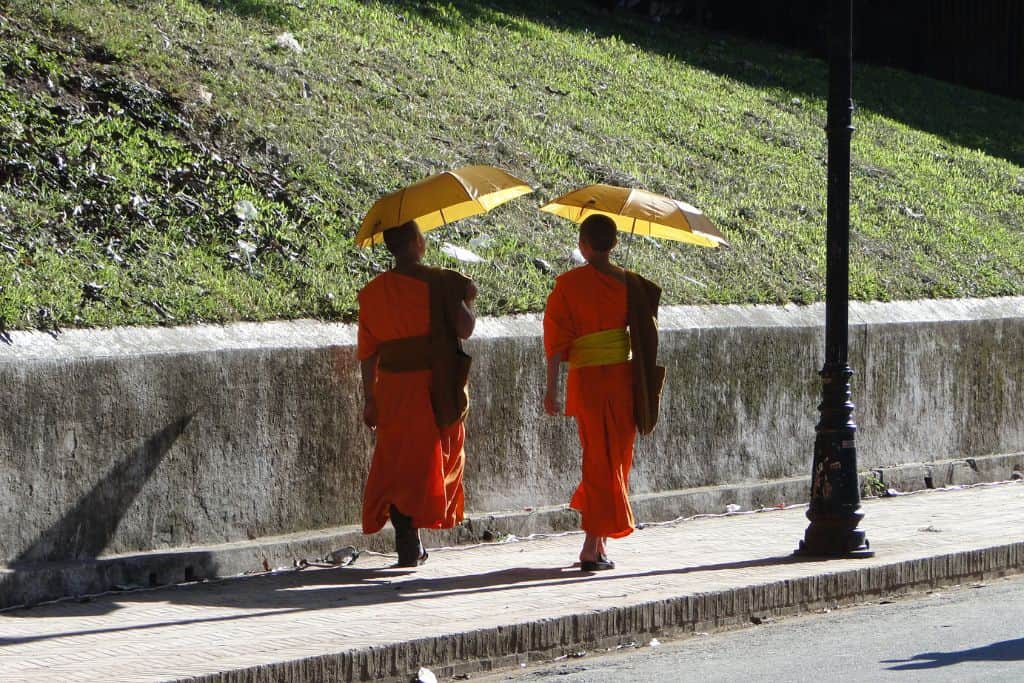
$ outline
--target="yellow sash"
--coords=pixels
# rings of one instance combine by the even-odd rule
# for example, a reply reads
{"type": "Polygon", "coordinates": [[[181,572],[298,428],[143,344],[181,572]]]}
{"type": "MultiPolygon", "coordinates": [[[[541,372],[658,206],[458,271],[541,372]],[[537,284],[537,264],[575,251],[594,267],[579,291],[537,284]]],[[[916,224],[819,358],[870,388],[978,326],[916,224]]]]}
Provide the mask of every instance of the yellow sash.
{"type": "Polygon", "coordinates": [[[575,368],[622,363],[629,360],[630,352],[630,340],[625,328],[605,330],[580,337],[574,340],[569,352],[569,368],[575,368]]]}

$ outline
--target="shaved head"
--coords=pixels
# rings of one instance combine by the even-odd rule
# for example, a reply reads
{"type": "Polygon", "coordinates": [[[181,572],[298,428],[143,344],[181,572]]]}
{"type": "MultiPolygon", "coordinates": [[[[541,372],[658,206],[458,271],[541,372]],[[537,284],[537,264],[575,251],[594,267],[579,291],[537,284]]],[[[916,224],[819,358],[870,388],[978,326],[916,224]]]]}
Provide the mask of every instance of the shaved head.
{"type": "Polygon", "coordinates": [[[594,214],[585,219],[580,225],[580,238],[586,242],[594,251],[608,253],[617,243],[617,229],[613,220],[606,215],[594,214]]]}
{"type": "Polygon", "coordinates": [[[383,232],[383,240],[389,252],[396,257],[405,253],[416,241],[417,237],[421,234],[418,224],[413,220],[396,227],[388,229],[383,232]]]}

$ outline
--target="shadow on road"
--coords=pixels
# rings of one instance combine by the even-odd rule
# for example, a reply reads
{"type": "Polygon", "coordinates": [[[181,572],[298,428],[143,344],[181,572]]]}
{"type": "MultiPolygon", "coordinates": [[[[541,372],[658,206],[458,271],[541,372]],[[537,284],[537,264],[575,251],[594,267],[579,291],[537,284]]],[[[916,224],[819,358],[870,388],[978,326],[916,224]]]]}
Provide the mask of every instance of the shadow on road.
{"type": "Polygon", "coordinates": [[[947,652],[933,652],[921,653],[904,660],[883,660],[882,663],[898,665],[889,667],[889,670],[902,671],[931,669],[954,665],[967,662],[1003,662],[1024,661],[1024,637],[1012,640],[1002,641],[979,647],[964,650],[947,652]]]}

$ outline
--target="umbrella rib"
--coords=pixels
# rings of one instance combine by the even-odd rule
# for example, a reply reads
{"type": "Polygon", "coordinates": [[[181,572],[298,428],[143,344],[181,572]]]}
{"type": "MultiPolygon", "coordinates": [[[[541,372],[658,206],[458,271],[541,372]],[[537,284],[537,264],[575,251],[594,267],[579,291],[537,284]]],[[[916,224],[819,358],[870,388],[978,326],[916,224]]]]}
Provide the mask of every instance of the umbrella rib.
{"type": "MultiPolygon", "coordinates": [[[[629,203],[635,192],[635,188],[631,188],[625,198],[622,205],[619,210],[619,214],[624,214],[625,208],[629,203]]],[[[634,230],[635,228],[635,218],[634,220],[634,230]]]]}
{"type": "Polygon", "coordinates": [[[405,190],[403,189],[400,194],[398,212],[398,225],[402,225],[402,211],[404,207],[405,190]]]}
{"type": "Polygon", "coordinates": [[[460,185],[466,193],[468,197],[472,199],[476,199],[476,196],[471,188],[455,173],[449,171],[445,173],[450,176],[456,180],[460,185]]]}

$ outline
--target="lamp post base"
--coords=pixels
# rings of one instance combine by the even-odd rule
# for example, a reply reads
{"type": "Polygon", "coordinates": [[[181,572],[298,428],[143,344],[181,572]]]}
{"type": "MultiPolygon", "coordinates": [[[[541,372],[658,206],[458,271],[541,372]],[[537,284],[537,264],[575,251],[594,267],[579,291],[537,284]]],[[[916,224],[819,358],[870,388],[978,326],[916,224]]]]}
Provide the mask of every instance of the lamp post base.
{"type": "Polygon", "coordinates": [[[809,557],[859,558],[873,557],[874,553],[864,531],[856,528],[863,516],[859,508],[851,517],[814,517],[805,531],[805,535],[793,555],[809,557]]]}

